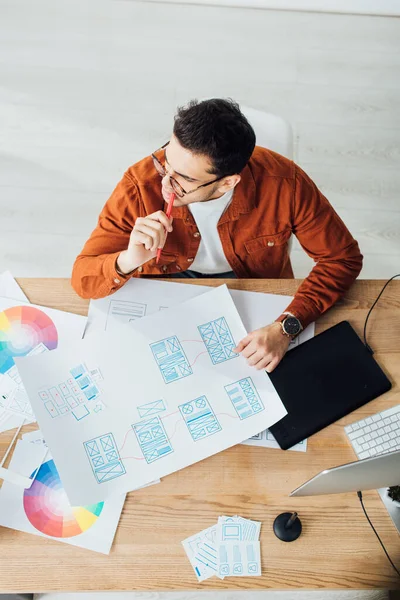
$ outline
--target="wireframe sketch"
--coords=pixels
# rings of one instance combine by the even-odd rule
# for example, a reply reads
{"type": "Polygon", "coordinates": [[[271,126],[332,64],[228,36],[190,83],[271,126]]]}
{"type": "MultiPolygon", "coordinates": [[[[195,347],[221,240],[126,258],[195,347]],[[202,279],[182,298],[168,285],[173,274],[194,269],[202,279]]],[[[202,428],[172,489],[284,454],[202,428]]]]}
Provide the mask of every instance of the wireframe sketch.
{"type": "Polygon", "coordinates": [[[43,402],[46,409],[51,417],[55,418],[71,413],[78,422],[88,416],[92,412],[96,413],[105,408],[100,398],[101,393],[97,384],[102,378],[99,369],[93,369],[94,377],[84,364],[80,364],[70,370],[71,377],[57,385],[50,388],[46,388],[39,391],[39,396],[43,402]]]}
{"type": "Polygon", "coordinates": [[[109,306],[105,327],[105,330],[111,331],[116,322],[126,324],[144,316],[145,317],[147,305],[142,303],[132,302],[134,301],[111,300],[109,306]]]}
{"type": "Polygon", "coordinates": [[[264,410],[264,406],[251,378],[249,376],[234,383],[224,386],[227,393],[240,419],[244,419],[249,417],[264,410]]]}
{"type": "Polygon", "coordinates": [[[179,409],[183,418],[194,441],[200,440],[221,430],[221,426],[216,417],[207,398],[203,395],[191,401],[179,406],[179,409]]]}
{"type": "Polygon", "coordinates": [[[157,416],[132,425],[134,431],[142,452],[147,463],[151,463],[173,452],[172,446],[166,433],[160,417],[157,416]]]}
{"type": "Polygon", "coordinates": [[[236,358],[240,356],[232,351],[236,346],[225,318],[222,317],[202,325],[198,326],[199,331],[206,347],[213,364],[218,364],[230,359],[236,358]]]}
{"type": "MultiPolygon", "coordinates": [[[[0,394],[0,406],[6,410],[29,419],[34,419],[34,414],[29,399],[24,387],[21,385],[14,387],[7,392],[0,394]]],[[[13,382],[10,378],[9,382],[13,382]]]]}
{"type": "Polygon", "coordinates": [[[187,358],[179,341],[176,335],[151,344],[149,345],[166,384],[170,383],[187,376],[191,375],[193,372],[187,358]]]}
{"type": "Polygon", "coordinates": [[[166,410],[165,402],[161,399],[156,401],[145,404],[137,407],[138,412],[140,418],[145,418],[157,414],[166,410]]]}
{"type": "Polygon", "coordinates": [[[84,447],[95,477],[99,484],[124,475],[126,471],[118,451],[113,434],[109,433],[84,442],[84,447]]]}

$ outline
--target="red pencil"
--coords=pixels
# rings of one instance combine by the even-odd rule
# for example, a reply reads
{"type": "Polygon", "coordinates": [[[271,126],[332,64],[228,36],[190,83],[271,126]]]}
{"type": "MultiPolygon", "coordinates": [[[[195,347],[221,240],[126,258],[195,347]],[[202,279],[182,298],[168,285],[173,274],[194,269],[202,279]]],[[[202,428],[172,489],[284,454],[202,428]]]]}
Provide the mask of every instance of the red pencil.
{"type": "MultiPolygon", "coordinates": [[[[169,219],[170,218],[172,211],[175,195],[173,192],[170,197],[169,203],[167,208],[166,215],[169,219]]],[[[162,248],[157,249],[156,263],[157,265],[159,261],[162,253],[162,248]]]]}

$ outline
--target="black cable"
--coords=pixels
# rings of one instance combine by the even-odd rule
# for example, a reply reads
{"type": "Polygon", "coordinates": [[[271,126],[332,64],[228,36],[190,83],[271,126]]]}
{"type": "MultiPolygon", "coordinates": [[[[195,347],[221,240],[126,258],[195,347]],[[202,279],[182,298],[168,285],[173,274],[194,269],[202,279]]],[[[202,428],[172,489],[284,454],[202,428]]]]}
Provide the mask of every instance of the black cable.
{"type": "Polygon", "coordinates": [[[371,353],[372,354],[374,353],[372,349],[368,344],[366,338],[366,333],[367,323],[370,315],[373,309],[384,291],[387,286],[394,278],[399,277],[400,277],[400,273],[390,278],[385,284],[378,296],[374,302],[367,315],[364,326],[364,343],[367,348],[371,353]]]}
{"type": "Polygon", "coordinates": [[[399,577],[400,577],[400,572],[396,567],[390,557],[376,530],[373,525],[366,511],[362,498],[362,492],[358,490],[357,494],[359,498],[365,515],[371,527],[378,539],[391,565],[399,577]]]}

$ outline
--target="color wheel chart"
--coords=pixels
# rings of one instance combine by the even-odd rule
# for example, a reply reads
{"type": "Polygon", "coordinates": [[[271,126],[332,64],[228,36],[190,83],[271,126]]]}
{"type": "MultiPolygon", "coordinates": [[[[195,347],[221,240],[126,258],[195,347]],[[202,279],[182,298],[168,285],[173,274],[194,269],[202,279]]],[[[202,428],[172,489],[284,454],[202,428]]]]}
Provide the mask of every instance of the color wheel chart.
{"type": "MultiPolygon", "coordinates": [[[[24,491],[23,503],[26,516],[35,529],[48,536],[60,538],[66,538],[76,536],[88,530],[97,520],[103,510],[104,502],[82,507],[72,507],[64,490],[53,459],[42,464],[30,489],[24,491]]],[[[33,478],[34,472],[30,477],[33,478]]]]}
{"type": "Polygon", "coordinates": [[[57,347],[58,339],[57,330],[53,322],[47,314],[37,308],[27,305],[25,306],[17,306],[9,308],[0,313],[0,373],[4,375],[14,364],[14,357],[25,356],[42,342],[49,351],[57,347]]]}

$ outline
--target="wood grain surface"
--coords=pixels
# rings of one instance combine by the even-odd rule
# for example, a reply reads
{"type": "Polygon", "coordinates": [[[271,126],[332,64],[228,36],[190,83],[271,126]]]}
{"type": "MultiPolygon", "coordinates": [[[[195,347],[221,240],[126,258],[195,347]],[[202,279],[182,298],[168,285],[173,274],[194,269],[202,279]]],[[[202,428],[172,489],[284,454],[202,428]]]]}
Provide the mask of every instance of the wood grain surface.
{"type": "MultiPolygon", "coordinates": [[[[160,484],[128,494],[110,556],[105,556],[31,535],[0,528],[1,559],[0,592],[15,591],[200,590],[318,589],[323,588],[361,589],[366,588],[399,588],[400,584],[364,516],[356,493],[289,499],[288,493],[323,469],[355,460],[355,456],[343,430],[344,425],[399,403],[400,363],[400,281],[392,281],[370,317],[368,340],[375,352],[375,357],[394,384],[391,391],[309,438],[307,453],[287,452],[239,445],[167,477],[160,484]],[[262,577],[211,579],[199,585],[181,545],[183,539],[213,524],[221,514],[235,514],[261,521],[262,577]],[[279,541],[272,532],[272,524],[276,515],[285,510],[297,510],[303,525],[303,535],[295,542],[289,545],[279,541]]],[[[317,333],[347,318],[360,336],[367,313],[385,281],[358,280],[341,301],[317,322],[317,333]]],[[[20,279],[19,283],[31,302],[86,315],[89,303],[77,297],[67,279],[20,279]]],[[[400,549],[399,536],[377,493],[372,491],[363,493],[366,508],[389,553],[396,564],[400,566],[400,549]]],[[[294,294],[300,280],[226,280],[229,287],[269,293],[294,294]]],[[[12,431],[0,435],[0,457],[11,439],[12,431]]],[[[219,285],[222,280],[200,280],[199,285],[219,285]]],[[[37,427],[30,424],[24,431],[37,427]]]]}

